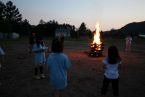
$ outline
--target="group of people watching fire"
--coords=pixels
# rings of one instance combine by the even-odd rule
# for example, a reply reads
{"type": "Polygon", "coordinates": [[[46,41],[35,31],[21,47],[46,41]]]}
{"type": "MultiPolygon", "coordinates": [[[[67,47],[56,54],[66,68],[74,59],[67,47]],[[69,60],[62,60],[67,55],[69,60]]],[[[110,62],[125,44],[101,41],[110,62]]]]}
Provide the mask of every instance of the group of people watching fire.
{"type": "MultiPolygon", "coordinates": [[[[37,81],[46,77],[44,74],[44,64],[46,64],[48,65],[49,75],[49,82],[53,89],[53,96],[56,97],[62,97],[62,93],[63,93],[67,86],[68,78],[68,74],[67,74],[71,65],[72,65],[70,60],[67,55],[63,52],[64,44],[64,37],[63,39],[59,38],[58,37],[53,39],[51,45],[51,50],[47,47],[46,46],[44,41],[42,37],[40,37],[36,36],[36,33],[32,33],[29,39],[29,45],[30,43],[29,50],[30,54],[33,54],[34,56],[34,77],[37,81]]],[[[119,96],[119,71],[121,66],[122,60],[119,54],[119,52],[116,46],[114,45],[112,45],[108,47],[108,53],[107,57],[104,58],[102,62],[104,65],[103,64],[104,72],[104,79],[102,83],[102,88],[101,93],[102,95],[106,95],[108,90],[109,83],[113,84],[112,85],[113,93],[115,96],[119,96]]],[[[126,40],[126,51],[130,51],[131,49],[131,43],[132,39],[131,36],[127,36],[125,40],[126,40]]],[[[0,68],[2,68],[3,61],[4,61],[3,57],[5,54],[4,50],[0,47],[0,68]]],[[[1,82],[0,84],[1,86],[1,82]]]]}

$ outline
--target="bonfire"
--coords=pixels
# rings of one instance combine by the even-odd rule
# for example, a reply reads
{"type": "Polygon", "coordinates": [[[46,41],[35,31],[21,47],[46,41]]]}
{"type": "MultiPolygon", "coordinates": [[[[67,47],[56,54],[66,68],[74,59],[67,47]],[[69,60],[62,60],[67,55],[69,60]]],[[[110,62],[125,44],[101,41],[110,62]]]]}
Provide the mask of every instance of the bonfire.
{"type": "Polygon", "coordinates": [[[91,42],[90,46],[90,50],[89,55],[92,56],[102,56],[104,46],[103,48],[103,45],[100,34],[100,30],[99,23],[96,24],[96,29],[94,33],[93,32],[94,36],[93,34],[94,38],[93,36],[93,42],[91,42]]]}

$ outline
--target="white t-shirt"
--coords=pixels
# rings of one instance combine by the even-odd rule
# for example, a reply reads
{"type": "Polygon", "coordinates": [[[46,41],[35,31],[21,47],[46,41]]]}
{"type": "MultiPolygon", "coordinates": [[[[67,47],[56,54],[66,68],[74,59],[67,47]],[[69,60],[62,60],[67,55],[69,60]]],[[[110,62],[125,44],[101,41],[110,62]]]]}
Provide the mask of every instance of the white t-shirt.
{"type": "Polygon", "coordinates": [[[104,73],[105,77],[109,78],[110,79],[117,79],[119,77],[119,73],[118,68],[119,64],[121,64],[121,62],[120,62],[113,64],[108,63],[108,59],[106,57],[103,61],[104,65],[105,63],[106,68],[104,73]]]}
{"type": "Polygon", "coordinates": [[[37,44],[34,44],[32,48],[33,53],[34,51],[35,59],[35,64],[40,64],[38,65],[45,64],[46,60],[45,56],[45,52],[47,48],[47,47],[44,46],[46,45],[41,46],[43,45],[37,46],[37,44]]]}

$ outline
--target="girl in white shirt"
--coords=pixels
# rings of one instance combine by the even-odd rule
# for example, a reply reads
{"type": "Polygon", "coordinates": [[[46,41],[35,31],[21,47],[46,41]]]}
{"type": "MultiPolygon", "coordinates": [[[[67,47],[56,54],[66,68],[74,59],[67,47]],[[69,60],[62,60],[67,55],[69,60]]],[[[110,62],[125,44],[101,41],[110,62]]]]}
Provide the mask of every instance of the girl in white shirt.
{"type": "Polygon", "coordinates": [[[112,45],[112,47],[111,45],[108,49],[108,57],[106,57],[103,61],[104,73],[104,77],[102,89],[102,95],[106,95],[110,81],[112,83],[112,87],[114,96],[119,96],[119,85],[118,87],[119,81],[119,69],[121,62],[121,60],[117,47],[112,45]]]}
{"type": "Polygon", "coordinates": [[[44,42],[42,38],[41,37],[37,37],[36,39],[36,43],[34,44],[32,48],[32,52],[34,52],[35,67],[35,79],[45,78],[43,71],[43,65],[45,64],[46,60],[45,56],[45,52],[48,48],[44,45],[44,42]],[[39,77],[38,71],[40,71],[40,75],[39,77]]]}

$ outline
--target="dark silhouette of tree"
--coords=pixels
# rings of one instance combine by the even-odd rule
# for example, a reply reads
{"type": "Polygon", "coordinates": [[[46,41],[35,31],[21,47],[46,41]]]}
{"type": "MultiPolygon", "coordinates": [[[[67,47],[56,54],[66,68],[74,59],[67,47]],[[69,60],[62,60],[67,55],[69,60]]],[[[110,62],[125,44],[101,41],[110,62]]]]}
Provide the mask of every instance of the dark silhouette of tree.
{"type": "Polygon", "coordinates": [[[14,3],[12,1],[8,1],[5,6],[5,10],[4,17],[5,15],[5,20],[9,25],[6,26],[9,28],[9,32],[15,32],[19,33],[21,31],[19,31],[21,27],[20,28],[20,24],[22,21],[22,16],[19,11],[17,7],[16,9],[16,6],[12,4],[14,3]]]}
{"type": "Polygon", "coordinates": [[[77,35],[76,27],[73,25],[71,26],[70,24],[71,30],[71,37],[74,38],[78,38],[77,35]]]}
{"type": "Polygon", "coordinates": [[[0,2],[0,21],[3,20],[4,20],[4,15],[5,9],[5,5],[1,0],[0,2]]]}
{"type": "Polygon", "coordinates": [[[20,23],[20,29],[19,29],[21,32],[21,34],[25,34],[26,35],[30,34],[32,30],[32,26],[30,25],[28,20],[26,19],[24,20],[20,23]]]}
{"type": "Polygon", "coordinates": [[[89,38],[90,34],[90,31],[91,33],[90,29],[87,28],[85,23],[83,22],[80,26],[77,31],[77,35],[78,37],[83,36],[88,36],[89,38]]]}
{"type": "Polygon", "coordinates": [[[36,32],[37,34],[38,35],[50,37],[54,37],[55,35],[56,28],[57,29],[61,28],[62,29],[66,29],[70,31],[70,34],[74,39],[77,35],[75,29],[76,31],[76,29],[74,25],[67,24],[63,23],[65,24],[58,24],[58,22],[54,20],[49,20],[51,21],[45,22],[45,21],[41,19],[38,25],[33,27],[33,32],[36,32]]]}
{"type": "Polygon", "coordinates": [[[70,36],[73,38],[77,38],[77,34],[75,30],[76,29],[74,25],[66,24],[62,24],[64,25],[60,25],[58,26],[62,26],[60,27],[66,29],[70,31],[70,36]]]}
{"type": "Polygon", "coordinates": [[[46,24],[46,23],[42,18],[39,22],[39,24],[46,24]]]}
{"type": "Polygon", "coordinates": [[[50,21],[43,23],[45,22],[41,19],[39,23],[36,27],[33,28],[33,31],[37,33],[37,34],[42,36],[43,34],[43,36],[52,37],[55,35],[55,31],[57,27],[58,29],[58,22],[54,20],[50,20],[50,21]]]}
{"type": "Polygon", "coordinates": [[[87,29],[86,32],[88,37],[91,38],[92,38],[92,31],[89,29],[87,29]]]}
{"type": "Polygon", "coordinates": [[[5,18],[5,5],[1,0],[0,3],[0,32],[8,32],[6,31],[8,23],[6,23],[5,18]]]}
{"type": "Polygon", "coordinates": [[[86,24],[83,22],[80,26],[78,30],[78,34],[81,36],[85,36],[86,35],[86,31],[87,27],[86,29],[86,24]]]}
{"type": "Polygon", "coordinates": [[[30,32],[32,28],[32,26],[30,25],[28,20],[27,19],[23,20],[22,21],[22,16],[19,11],[13,3],[12,1],[8,1],[5,5],[1,0],[0,3],[0,29],[1,27],[0,31],[3,32],[16,32],[22,34],[26,34],[30,32]]]}
{"type": "Polygon", "coordinates": [[[8,1],[6,4],[5,13],[5,19],[10,22],[17,22],[15,23],[21,22],[22,18],[22,16],[19,11],[17,7],[16,9],[16,6],[12,4],[14,3],[12,1],[8,1]]]}
{"type": "Polygon", "coordinates": [[[55,31],[57,27],[58,29],[58,22],[54,20],[50,20],[50,21],[46,23],[46,29],[48,34],[46,35],[53,37],[55,36],[55,31]]]}

